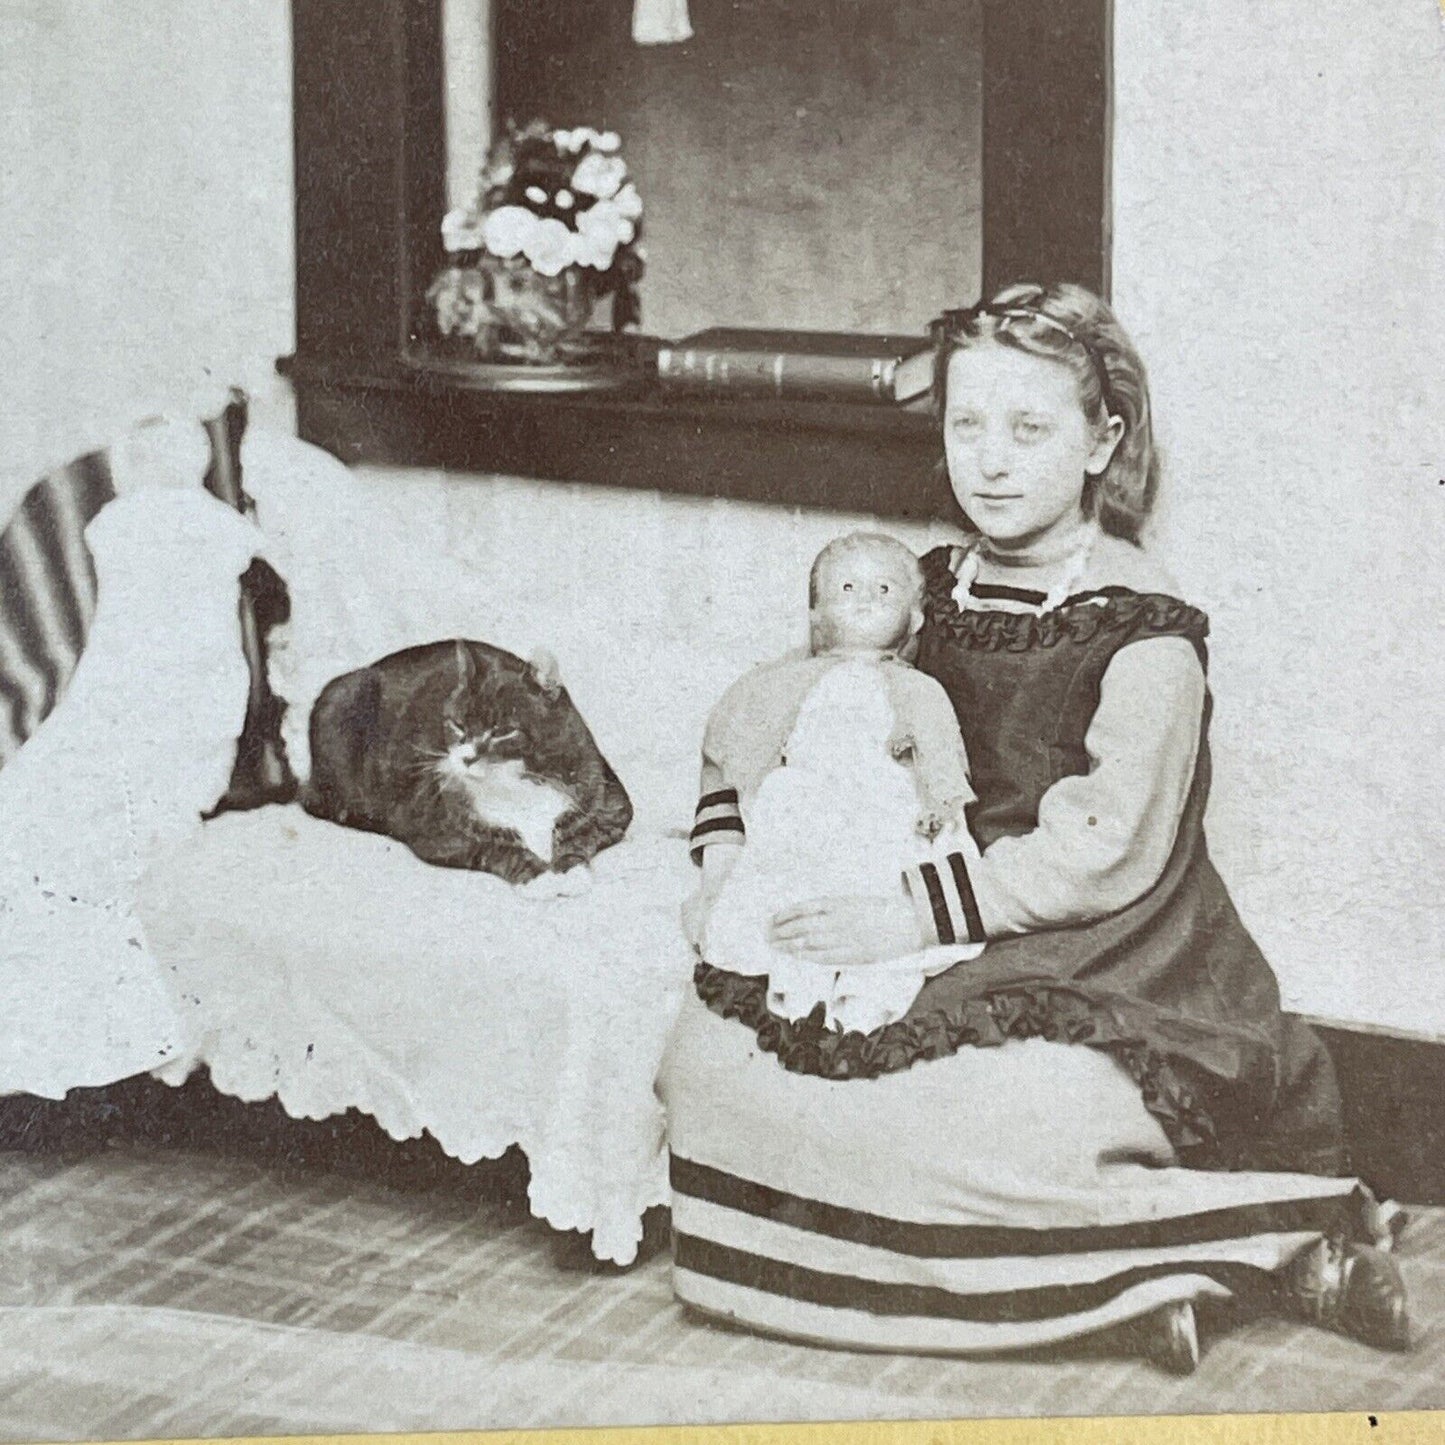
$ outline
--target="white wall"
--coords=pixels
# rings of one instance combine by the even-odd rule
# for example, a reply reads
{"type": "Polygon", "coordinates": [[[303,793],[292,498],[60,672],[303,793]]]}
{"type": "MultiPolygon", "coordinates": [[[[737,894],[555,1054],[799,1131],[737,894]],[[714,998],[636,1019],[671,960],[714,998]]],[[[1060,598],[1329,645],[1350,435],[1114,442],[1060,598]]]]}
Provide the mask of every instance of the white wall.
{"type": "Polygon", "coordinates": [[[1212,614],[1218,776],[1210,839],[1219,864],[1296,1005],[1350,1018],[1445,1032],[1445,793],[1440,784],[1445,737],[1445,32],[1433,0],[1292,0],[1286,5],[1244,0],[1134,0],[1116,7],[1115,294],[1150,366],[1169,466],[1162,540],[1188,593],[1212,614]]]}
{"type": "Polygon", "coordinates": [[[263,398],[276,388],[271,365],[294,345],[289,6],[282,0],[6,0],[0,6],[0,339],[0,520],[44,468],[115,435],[149,413],[193,408],[232,380],[247,384],[263,398]]]}
{"type": "MultiPolygon", "coordinates": [[[[1445,36],[1433,0],[1133,1],[1116,7],[1116,295],[1150,362],[1171,469],[1161,538],[1187,589],[1214,617],[1217,781],[1211,840],[1222,869],[1296,1005],[1341,1016],[1444,1031],[1445,804],[1439,783],[1445,728],[1445,611],[1440,572],[1445,550],[1445,121],[1445,36]]],[[[158,410],[186,410],[208,375],[277,397],[270,362],[292,346],[289,22],[283,0],[4,0],[0,31],[0,518],[38,471],[158,410]]],[[[734,558],[779,514],[664,499],[613,502],[617,520],[686,541],[701,533],[734,558]]],[[[508,512],[515,524],[597,523],[601,494],[543,487],[508,512]]],[[[821,523],[786,523],[802,557],[821,523]]],[[[469,516],[475,494],[447,483],[453,506],[469,516]]]]}

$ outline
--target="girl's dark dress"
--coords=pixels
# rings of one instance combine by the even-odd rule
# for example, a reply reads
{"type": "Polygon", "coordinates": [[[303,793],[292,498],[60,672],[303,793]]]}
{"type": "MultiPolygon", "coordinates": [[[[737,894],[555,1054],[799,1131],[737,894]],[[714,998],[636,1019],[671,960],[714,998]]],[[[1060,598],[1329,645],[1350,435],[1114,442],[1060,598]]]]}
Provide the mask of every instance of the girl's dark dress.
{"type": "MultiPolygon", "coordinates": [[[[1340,1177],[1339,1105],[1328,1057],[1306,1025],[1281,1013],[1277,985],[1209,860],[1202,825],[1210,778],[1204,741],[1170,858],[1154,886],[1129,906],[1088,923],[992,940],[979,958],[928,981],[906,1018],[866,1036],[827,1031],[820,1015],[794,1025],[767,1012],[764,983],[700,964],[661,1075],[672,1149],[676,1291],[689,1304],[773,1331],[861,1346],[970,1352],[1029,1346],[1086,1332],[1177,1300],[1253,1287],[1326,1231],[1351,1226],[1361,1200],[1354,1180],[1340,1177]]],[[[927,617],[917,662],[951,693],[969,752],[978,800],[969,819],[980,846],[1034,829],[1041,797],[1057,780],[1089,769],[1084,743],[1108,663],[1128,643],[1152,637],[1185,638],[1204,661],[1207,618],[1178,599],[1111,586],[1074,597],[1053,612],[959,611],[946,549],[927,555],[927,617]]]]}
{"type": "MultiPolygon", "coordinates": [[[[1306,1024],[1282,1014],[1275,977],[1241,922],[1208,855],[1203,826],[1210,776],[1206,721],[1195,776],[1170,862],[1155,887],[1132,905],[1092,923],[994,940],[980,959],[928,981],[907,1019],[866,1036],[830,1033],[816,1018],[795,1026],[766,1012],[763,981],[738,978],[704,964],[698,968],[698,991],[715,1011],[747,1022],[788,1068],[840,1078],[874,1075],[961,1047],[1034,1036],[1100,1047],[1124,1062],[1183,1161],[1198,1166],[1338,1173],[1343,1166],[1339,1103],[1328,1055],[1306,1024]]],[[[1120,648],[1144,637],[1184,637],[1205,663],[1205,614],[1173,598],[1112,589],[1081,595],[1052,613],[961,611],[951,596],[954,581],[944,549],[924,559],[929,594],[917,665],[941,681],[955,703],[979,798],[968,819],[981,848],[1036,827],[1040,798],[1059,778],[1088,771],[1084,742],[1106,667],[1120,648]]]]}

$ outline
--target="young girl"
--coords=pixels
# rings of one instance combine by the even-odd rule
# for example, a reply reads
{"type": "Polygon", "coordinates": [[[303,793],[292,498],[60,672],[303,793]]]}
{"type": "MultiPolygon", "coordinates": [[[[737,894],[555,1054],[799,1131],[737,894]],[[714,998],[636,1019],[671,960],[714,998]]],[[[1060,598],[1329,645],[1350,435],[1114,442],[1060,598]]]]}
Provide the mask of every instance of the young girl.
{"type": "Polygon", "coordinates": [[[672,1152],[675,1290],[686,1303],[774,1332],[865,1347],[969,1353],[1025,1348],[1126,1324],[1173,1370],[1198,1361],[1195,1302],[1230,1296],[1286,1308],[1379,1346],[1408,1342],[1403,1285],[1381,1241],[1380,1210],[1341,1168],[1340,1106],[1328,1059],[1315,1036],[1281,1011],[1277,985],[1208,858],[1202,825],[1209,784],[1205,619],[1139,542],[1159,482],[1144,366],[1105,302],[1074,286],[1016,286],[938,321],[935,393],[947,477],[963,517],[963,541],[925,557],[925,616],[916,663],[950,693],[972,766],[971,826],[982,856],[920,862],[878,896],[820,897],[779,912],[771,930],[775,946],[835,968],[861,967],[925,945],[988,942],[983,954],[927,981],[905,1017],[864,1037],[772,1014],[761,982],[701,962],[661,1074],[672,1152]]]}

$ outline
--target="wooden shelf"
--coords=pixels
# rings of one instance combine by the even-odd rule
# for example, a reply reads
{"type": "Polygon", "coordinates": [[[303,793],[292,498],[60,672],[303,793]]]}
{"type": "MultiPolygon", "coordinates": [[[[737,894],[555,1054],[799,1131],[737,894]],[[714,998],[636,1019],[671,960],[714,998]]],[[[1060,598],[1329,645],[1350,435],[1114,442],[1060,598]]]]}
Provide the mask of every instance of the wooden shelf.
{"type": "Polygon", "coordinates": [[[394,361],[383,365],[346,366],[301,355],[288,367],[296,390],[302,435],[350,462],[405,464],[619,486],[898,517],[922,518],[946,513],[950,498],[933,473],[939,445],[927,406],[801,402],[665,391],[641,369],[605,388],[555,393],[499,389],[488,377],[394,361]]]}
{"type": "Polygon", "coordinates": [[[296,356],[285,368],[296,383],[331,388],[352,388],[436,397],[474,397],[498,408],[535,407],[562,416],[572,412],[598,412],[645,417],[688,418],[700,426],[764,426],[931,441],[933,428],[927,403],[895,406],[872,402],[797,401],[665,388],[638,368],[616,367],[608,380],[587,383],[584,375],[576,386],[530,387],[523,383],[499,384],[486,370],[405,357],[393,365],[353,368],[296,356]]]}

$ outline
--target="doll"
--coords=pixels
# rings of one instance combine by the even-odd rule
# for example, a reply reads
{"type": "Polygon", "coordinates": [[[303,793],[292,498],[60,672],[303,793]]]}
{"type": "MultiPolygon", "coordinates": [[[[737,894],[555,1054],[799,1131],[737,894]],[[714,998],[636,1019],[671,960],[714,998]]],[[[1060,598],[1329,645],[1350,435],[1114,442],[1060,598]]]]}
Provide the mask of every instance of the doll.
{"type": "Polygon", "coordinates": [[[692,848],[704,871],[701,887],[684,912],[692,939],[707,962],[735,973],[769,977],[768,1007],[788,1019],[804,1018],[821,1006],[827,1025],[866,1033],[904,1016],[927,976],[979,954],[981,944],[937,946],[881,963],[838,969],[781,951],[769,941],[770,921],[780,910],[813,897],[879,893],[898,888],[901,871],[927,855],[978,854],[963,817],[973,795],[957,717],[941,684],[912,668],[903,656],[922,623],[922,574],[916,557],[894,538],[857,532],[828,544],[816,559],[810,577],[810,650],[755,669],[729,688],[709,719],[704,745],[703,784],[692,848]]]}

